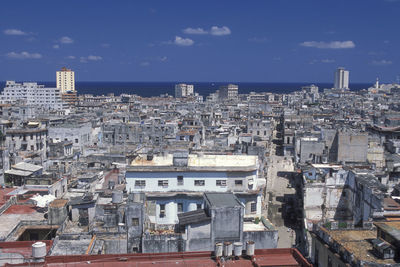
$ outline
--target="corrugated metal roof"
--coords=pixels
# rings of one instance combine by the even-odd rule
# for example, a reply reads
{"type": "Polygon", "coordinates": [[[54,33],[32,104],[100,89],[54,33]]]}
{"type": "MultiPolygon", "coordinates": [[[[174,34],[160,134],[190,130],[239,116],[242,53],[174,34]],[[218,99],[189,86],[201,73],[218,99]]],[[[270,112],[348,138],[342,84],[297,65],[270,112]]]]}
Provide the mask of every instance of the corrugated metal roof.
{"type": "Polygon", "coordinates": [[[193,223],[197,223],[211,220],[212,219],[208,216],[207,215],[203,209],[198,209],[200,210],[191,211],[183,213],[178,214],[179,223],[180,225],[184,225],[193,223]]]}

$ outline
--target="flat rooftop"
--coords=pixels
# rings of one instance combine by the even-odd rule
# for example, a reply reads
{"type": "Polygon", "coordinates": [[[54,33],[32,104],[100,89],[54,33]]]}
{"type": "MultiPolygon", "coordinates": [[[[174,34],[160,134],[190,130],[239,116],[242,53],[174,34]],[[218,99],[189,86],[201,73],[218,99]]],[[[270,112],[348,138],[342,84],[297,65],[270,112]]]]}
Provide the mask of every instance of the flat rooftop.
{"type": "Polygon", "coordinates": [[[257,168],[257,156],[247,155],[204,155],[190,154],[187,158],[187,166],[174,166],[174,156],[171,154],[163,156],[153,156],[152,160],[147,160],[147,156],[138,157],[127,166],[127,171],[172,171],[170,170],[179,171],[185,170],[204,171],[255,171],[257,168]]]}
{"type": "Polygon", "coordinates": [[[5,240],[14,228],[18,225],[20,221],[41,221],[45,220],[44,213],[40,213],[35,210],[30,206],[22,205],[13,205],[3,213],[0,217],[0,240],[5,240]]]}
{"type": "Polygon", "coordinates": [[[209,203],[211,208],[218,207],[242,207],[241,203],[238,199],[233,193],[228,192],[226,193],[204,193],[204,197],[208,203],[209,203]]]}
{"type": "MultiPolygon", "coordinates": [[[[257,161],[257,156],[247,155],[205,155],[190,154],[188,157],[188,167],[248,167],[255,166],[257,161]]],[[[148,160],[142,157],[138,157],[132,161],[131,166],[144,166],[148,165],[153,166],[173,166],[173,154],[169,154],[165,156],[154,156],[152,160],[148,160]]]]}
{"type": "Polygon", "coordinates": [[[240,257],[237,259],[224,261],[223,263],[218,261],[213,257],[212,252],[181,252],[163,253],[141,254],[125,254],[103,255],[90,255],[68,256],[50,256],[45,258],[45,266],[86,266],[90,264],[94,266],[140,266],[144,267],[148,266],[157,267],[182,266],[191,267],[208,266],[206,267],[221,266],[238,266],[242,267],[251,266],[273,266],[277,267],[282,266],[288,266],[311,267],[312,265],[306,261],[304,257],[299,253],[297,249],[289,248],[284,249],[263,249],[255,250],[255,257],[251,259],[244,257],[240,257]]]}
{"type": "Polygon", "coordinates": [[[373,251],[373,245],[368,240],[376,239],[377,235],[377,231],[375,230],[326,230],[329,235],[349,252],[355,256],[358,260],[377,263],[382,264],[394,264],[397,262],[392,259],[381,259],[375,256],[371,251],[373,251]]]}

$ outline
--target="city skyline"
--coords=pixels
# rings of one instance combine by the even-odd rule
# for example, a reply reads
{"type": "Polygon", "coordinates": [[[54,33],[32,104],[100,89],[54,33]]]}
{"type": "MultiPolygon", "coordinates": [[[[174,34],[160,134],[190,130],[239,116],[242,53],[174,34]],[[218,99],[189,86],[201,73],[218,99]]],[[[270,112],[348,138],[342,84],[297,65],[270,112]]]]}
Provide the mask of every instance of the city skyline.
{"type": "Polygon", "coordinates": [[[398,46],[400,38],[393,34],[396,30],[396,11],[400,6],[400,1],[378,0],[363,1],[363,5],[346,1],[329,1],[322,4],[315,0],[300,3],[256,1],[246,5],[237,1],[190,3],[179,1],[169,2],[155,1],[143,3],[123,3],[118,6],[106,1],[72,1],[60,8],[59,4],[48,1],[33,3],[26,1],[5,1],[1,2],[3,13],[0,19],[0,80],[37,81],[54,81],[54,72],[64,66],[74,69],[77,74],[77,81],[189,81],[286,82],[332,82],[332,75],[337,67],[344,67],[351,72],[350,83],[372,83],[378,76],[382,82],[395,82],[400,74],[398,46]]]}

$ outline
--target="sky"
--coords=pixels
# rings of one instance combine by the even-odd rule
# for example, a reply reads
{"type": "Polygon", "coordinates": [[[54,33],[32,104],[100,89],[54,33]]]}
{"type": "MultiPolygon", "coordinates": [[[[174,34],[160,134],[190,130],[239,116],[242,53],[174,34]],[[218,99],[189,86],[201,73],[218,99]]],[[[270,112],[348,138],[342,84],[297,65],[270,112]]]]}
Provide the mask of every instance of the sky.
{"type": "Polygon", "coordinates": [[[338,67],[344,67],[350,71],[350,82],[374,82],[378,76],[382,82],[395,82],[400,74],[400,46],[399,21],[400,0],[252,0],[186,1],[160,0],[133,1],[71,0],[66,1],[48,0],[35,1],[29,0],[0,0],[0,80],[35,81],[55,81],[55,72],[63,66],[75,70],[76,81],[172,81],[303,82],[332,82],[334,70],[338,67]]]}

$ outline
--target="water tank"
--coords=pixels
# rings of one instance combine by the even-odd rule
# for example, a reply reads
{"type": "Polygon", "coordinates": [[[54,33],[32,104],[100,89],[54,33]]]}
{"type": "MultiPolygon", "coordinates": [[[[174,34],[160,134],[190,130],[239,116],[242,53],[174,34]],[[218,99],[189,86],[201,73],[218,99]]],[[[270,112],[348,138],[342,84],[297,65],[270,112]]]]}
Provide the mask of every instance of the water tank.
{"type": "Polygon", "coordinates": [[[46,245],[44,242],[37,242],[33,244],[32,245],[32,257],[35,258],[44,258],[46,255],[47,254],[46,245]]]}
{"type": "Polygon", "coordinates": [[[112,194],[112,203],[117,204],[122,203],[123,199],[123,192],[118,190],[117,191],[113,191],[112,194]]]}
{"type": "Polygon", "coordinates": [[[223,253],[223,244],[218,242],[218,243],[215,244],[215,256],[218,257],[222,257],[223,253]]]}
{"type": "Polygon", "coordinates": [[[248,256],[254,256],[255,244],[255,242],[251,241],[247,241],[246,254],[248,256]]]}
{"type": "Polygon", "coordinates": [[[230,242],[225,242],[223,243],[224,245],[223,251],[224,257],[228,257],[232,256],[232,243],[230,242]]]}
{"type": "Polygon", "coordinates": [[[234,256],[237,256],[238,257],[242,255],[242,250],[243,246],[241,242],[236,242],[233,244],[234,250],[234,256]]]}

